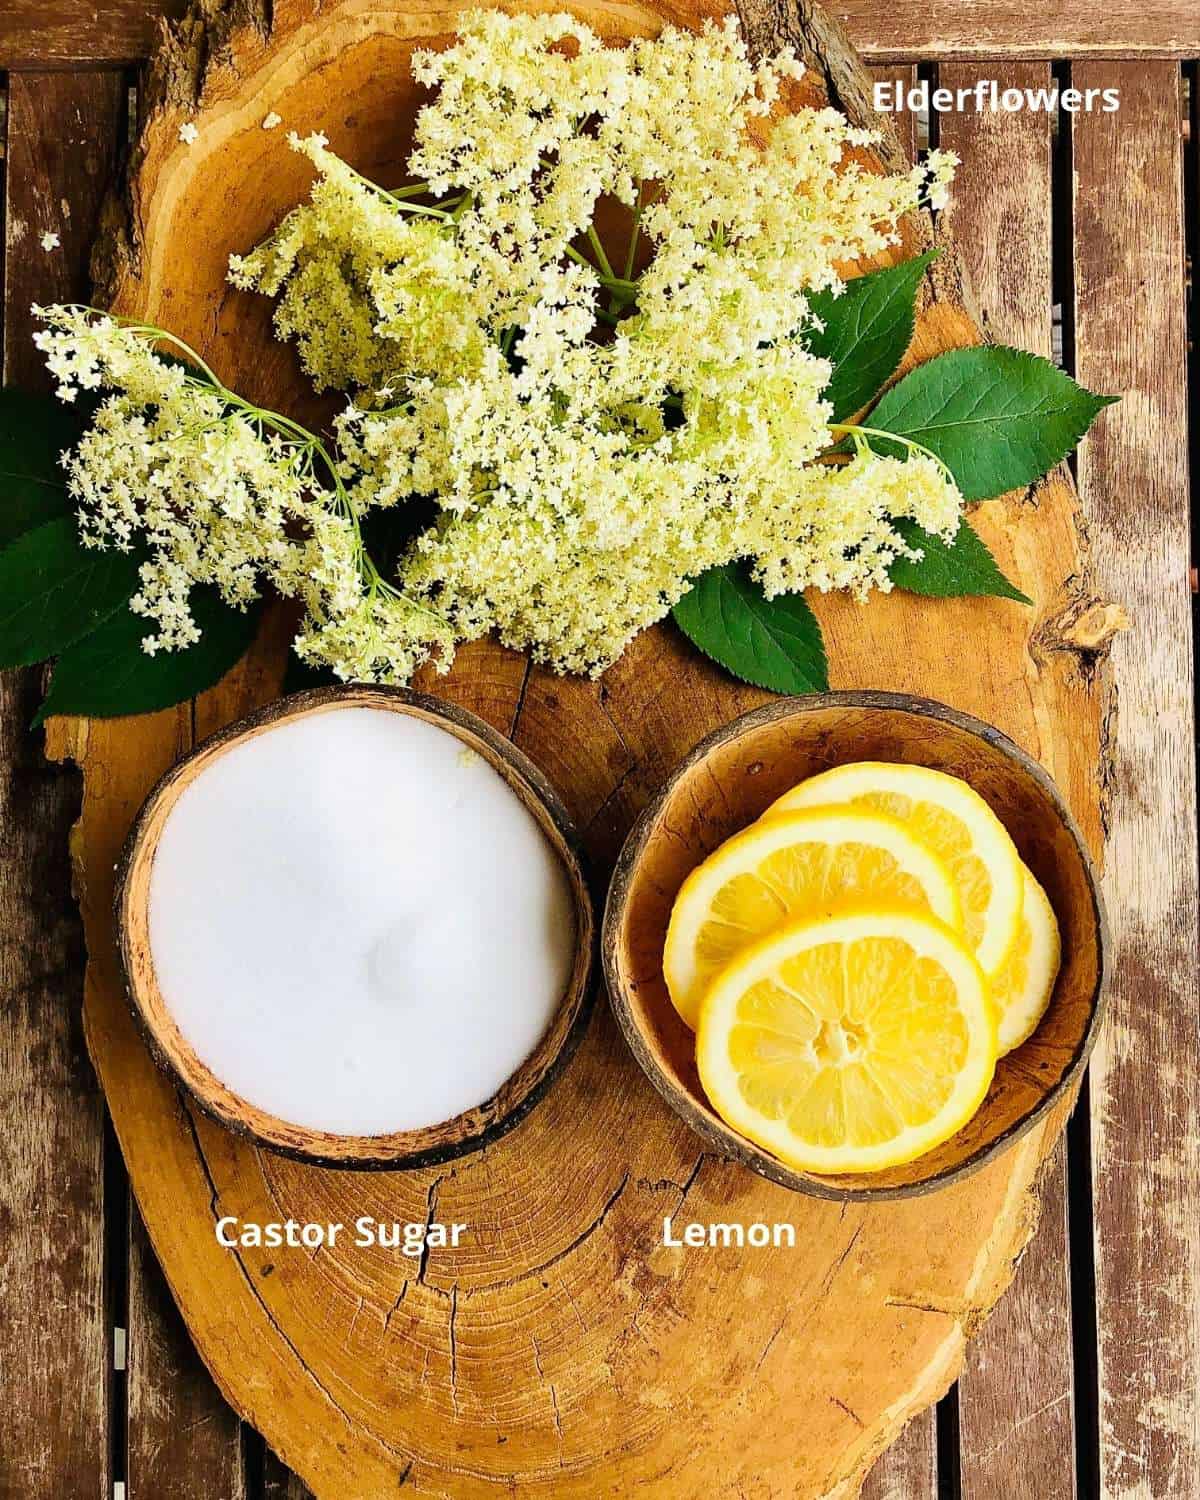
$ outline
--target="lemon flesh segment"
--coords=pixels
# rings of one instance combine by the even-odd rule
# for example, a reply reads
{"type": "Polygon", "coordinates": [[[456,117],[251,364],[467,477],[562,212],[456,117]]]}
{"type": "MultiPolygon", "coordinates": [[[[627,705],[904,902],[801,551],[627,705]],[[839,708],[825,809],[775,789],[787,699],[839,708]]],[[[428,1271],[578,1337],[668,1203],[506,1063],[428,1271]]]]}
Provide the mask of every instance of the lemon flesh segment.
{"type": "Polygon", "coordinates": [[[749,944],[792,920],[829,914],[838,908],[866,902],[930,912],[955,930],[962,930],[961,904],[948,869],[901,822],[885,815],[858,808],[822,808],[761,820],[724,844],[687,878],[673,906],[664,952],[664,973],[673,1004],[694,1030],[702,995],[719,972],[749,944]]]}
{"type": "Polygon", "coordinates": [[[697,1059],[701,1081],[714,1108],[732,1128],[794,1168],[820,1174],[866,1173],[911,1161],[952,1136],[974,1115],[992,1082],[997,1053],[997,1026],[986,978],[962,937],[934,919],[911,911],[872,909],[789,925],[748,948],[725,969],[706,992],[699,1019],[697,1059]]]}
{"type": "Polygon", "coordinates": [[[1023,893],[1020,858],[1009,833],[982,797],[961,779],[923,766],[877,762],[860,762],[837,767],[800,783],[769,808],[765,816],[825,805],[844,804],[879,811],[899,819],[949,867],[963,907],[965,935],[986,974],[993,975],[1003,966],[1018,937],[1023,893]]]}
{"type": "Polygon", "coordinates": [[[1044,890],[1026,867],[1022,865],[1024,888],[1023,913],[1016,943],[1003,967],[992,982],[992,998],[998,1015],[1000,1055],[1004,1055],[1023,1043],[1035,1030],[1048,1006],[1060,966],[1061,950],[1059,930],[1052,906],[1044,890]]]}

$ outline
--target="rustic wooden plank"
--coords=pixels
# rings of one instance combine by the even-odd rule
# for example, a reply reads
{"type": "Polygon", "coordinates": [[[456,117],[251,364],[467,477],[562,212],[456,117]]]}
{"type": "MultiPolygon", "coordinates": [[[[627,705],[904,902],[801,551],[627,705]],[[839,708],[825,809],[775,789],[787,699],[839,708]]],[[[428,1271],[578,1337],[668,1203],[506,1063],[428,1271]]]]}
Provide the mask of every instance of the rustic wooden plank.
{"type": "Polygon", "coordinates": [[[1100,1493],[1104,1500],[1191,1500],[1200,1485],[1200,1325],[1200,1186],[1194,1169],[1200,1147],[1200,1038],[1197,1031],[1197,858],[1187,471],[1181,82],[1171,63],[1095,63],[1073,69],[1076,86],[1121,88],[1120,115],[1077,117],[1073,134],[1076,364],[1081,379],[1096,388],[1123,393],[1120,404],[1106,412],[1079,452],[1078,476],[1094,534],[1099,586],[1128,607],[1135,627],[1113,646],[1119,691],[1105,889],[1118,942],[1109,1021],[1092,1065],[1091,1095],[1100,1399],[1100,1493]]]}
{"type": "Polygon", "coordinates": [[[131,1211],[129,1274],[126,1500],[195,1500],[199,1495],[220,1500],[246,1500],[240,1421],[221,1397],[195,1351],[151,1249],[135,1206],[131,1211]]]}
{"type": "Polygon", "coordinates": [[[1057,0],[1051,7],[1036,7],[1013,0],[894,0],[883,7],[874,0],[840,0],[831,7],[864,57],[871,59],[896,58],[925,60],[1019,58],[1149,56],[1188,57],[1200,50],[1200,9],[1193,0],[1154,0],[1098,5],[1092,0],[1057,0]]]}
{"type": "MultiPolygon", "coordinates": [[[[115,166],[124,114],[127,81],[119,70],[81,74],[21,75],[12,79],[9,120],[5,375],[11,382],[44,389],[45,374],[30,339],[30,302],[88,297],[87,265],[99,203],[115,166]],[[60,246],[43,250],[44,234],[58,234],[60,246]]],[[[58,1061],[61,1080],[42,1062],[42,1105],[15,1104],[7,1117],[26,1120],[40,1147],[40,1207],[19,1211],[15,1220],[31,1227],[69,1222],[62,1250],[79,1288],[57,1319],[33,1304],[56,1351],[43,1376],[49,1386],[45,1399],[21,1404],[26,1420],[52,1435],[59,1424],[63,1386],[80,1391],[79,1420],[90,1424],[86,1439],[103,1457],[103,1468],[91,1452],[71,1470],[47,1467],[45,1495],[100,1493],[108,1481],[107,1311],[101,1294],[103,1209],[99,1166],[101,1107],[78,1034],[77,1010],[70,1035],[72,1051],[58,1061]],[[88,1340],[87,1359],[102,1362],[90,1379],[77,1366],[72,1344],[88,1340]],[[69,1338],[58,1325],[69,1312],[73,1327],[69,1338]]],[[[199,1492],[239,1500],[243,1493],[238,1423],[220,1397],[192,1348],[136,1220],[129,1248],[127,1490],[128,1500],[183,1500],[199,1492]]],[[[26,731],[40,688],[40,673],[8,674],[1,710],[12,785],[26,787],[34,765],[43,788],[21,808],[29,823],[24,842],[19,838],[6,851],[32,885],[0,903],[0,940],[16,957],[31,950],[28,928],[45,929],[44,945],[67,943],[59,966],[46,972],[47,997],[17,1036],[6,1032],[4,1048],[53,1060],[63,1048],[54,1031],[66,1024],[64,999],[78,991],[83,959],[75,914],[69,902],[68,833],[79,804],[72,778],[44,772],[39,743],[26,731]],[[64,911],[53,916],[48,893],[57,893],[64,911]]],[[[16,1430],[2,1449],[38,1464],[38,1436],[16,1430]]],[[[2,1077],[17,1088],[32,1088],[17,1066],[5,1064],[2,1077]]],[[[55,1295],[53,1283],[33,1274],[27,1282],[45,1297],[55,1295]]],[[[40,1235],[22,1280],[44,1255],[40,1235]]],[[[9,969],[14,987],[31,983],[9,969]]]]}
{"type": "MultiPolygon", "coordinates": [[[[79,808],[78,778],[44,761],[40,739],[28,727],[41,693],[41,671],[0,673],[0,991],[5,1001],[0,1028],[0,1102],[8,1148],[0,1185],[0,1280],[5,1311],[0,1320],[0,1363],[8,1395],[0,1406],[0,1494],[31,1500],[111,1496],[110,1429],[112,1346],[104,1283],[103,1104],[84,1048],[80,1024],[83,957],[79,917],[71,898],[67,838],[79,808]]],[[[24,78],[10,81],[6,145],[7,187],[3,365],[6,379],[45,387],[30,341],[30,301],[76,296],[85,290],[84,267],[101,189],[111,162],[124,89],[119,74],[24,78]],[[40,249],[39,234],[54,229],[63,243],[52,253],[40,249]]]]}
{"type": "Polygon", "coordinates": [[[870,1471],[862,1489],[860,1500],[930,1500],[938,1494],[936,1439],[936,1407],[931,1407],[921,1412],[908,1423],[897,1440],[879,1458],[870,1471]]]}
{"type": "Polygon", "coordinates": [[[50,388],[46,373],[32,342],[31,302],[86,298],[89,287],[87,264],[100,204],[114,171],[125,101],[125,80],[118,70],[98,70],[69,77],[57,74],[21,74],[9,79],[7,163],[8,181],[5,232],[5,339],[3,372],[5,382],[43,390],[50,388]],[[58,235],[60,245],[46,250],[40,242],[45,234],[58,235]]]}
{"type": "MultiPolygon", "coordinates": [[[[829,9],[845,25],[853,43],[866,59],[1040,58],[1078,56],[1143,56],[1188,57],[1200,52],[1200,14],[1193,0],[1150,0],[1149,4],[1096,5],[1093,0],[1059,0],[1052,10],[1032,8],[1015,0],[899,0],[882,7],[870,0],[840,0],[829,9]]],[[[135,61],[150,53],[160,18],[183,15],[185,0],[50,0],[6,0],[0,12],[0,69],[53,68],[135,61]]]]}
{"type": "MultiPolygon", "coordinates": [[[[1061,1145],[1045,1180],[1039,1232],[1025,1255],[1014,1284],[967,1353],[959,1384],[960,1482],[964,1496],[1004,1495],[1004,1500],[1074,1500],[1075,1488],[1071,1310],[1065,1155],[1061,1145]]],[[[1051,167],[1051,114],[1026,111],[1011,113],[970,111],[947,113],[939,119],[939,141],[963,159],[946,219],[960,250],[981,322],[990,337],[1052,357],[1051,167]]],[[[1048,88],[1053,81],[1046,63],[958,64],[939,67],[938,84],[952,90],[973,88],[979,79],[995,79],[1000,90],[1048,88]]]]}
{"type": "MultiPolygon", "coordinates": [[[[881,1456],[872,1468],[863,1487],[861,1500],[933,1500],[937,1493],[936,1407],[929,1407],[916,1415],[903,1429],[899,1438],[881,1456]]],[[[873,83],[901,84],[907,90],[917,82],[917,68],[910,64],[884,64],[868,69],[873,83]]],[[[901,142],[911,159],[915,159],[918,148],[918,118],[905,108],[892,117],[901,142]]]]}
{"type": "Polygon", "coordinates": [[[5,0],[0,9],[0,69],[64,68],[133,62],[148,56],[157,35],[160,17],[182,16],[188,0],[5,0]]]}
{"type": "MultiPolygon", "coordinates": [[[[871,66],[867,69],[873,85],[899,85],[907,93],[918,81],[916,64],[895,63],[871,66]]],[[[910,112],[904,104],[900,109],[889,114],[901,144],[911,160],[915,160],[919,148],[917,115],[910,112]]]]}

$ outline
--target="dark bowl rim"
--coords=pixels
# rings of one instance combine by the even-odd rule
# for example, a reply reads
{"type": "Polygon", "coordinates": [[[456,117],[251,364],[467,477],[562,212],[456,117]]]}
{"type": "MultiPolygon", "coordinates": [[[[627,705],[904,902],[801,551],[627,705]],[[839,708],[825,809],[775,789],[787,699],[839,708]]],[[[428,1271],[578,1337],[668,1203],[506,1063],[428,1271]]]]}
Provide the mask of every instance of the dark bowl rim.
{"type": "Polygon", "coordinates": [[[1044,767],[999,729],[974,716],[933,699],[881,690],[842,690],[773,700],[713,730],[674,768],[636,820],[617,857],[601,923],[601,965],[611,1006],[632,1054],[654,1087],[676,1114],[720,1153],[738,1160],[768,1180],[804,1195],[829,1201],[864,1203],[916,1198],[963,1181],[1012,1148],[1054,1108],[1082,1076],[1106,1015],[1110,932],[1095,865],[1082,834],[1059,789],[1044,767]],[[677,1086],[658,1065],[639,1026],[622,982],[619,964],[620,936],[633,874],[646,847],[653,824],[678,782],[718,747],[762,726],[822,709],[841,707],[884,709],[937,720],[971,734],[1009,759],[1041,788],[1076,847],[1093,908],[1097,968],[1087,1027],[1060,1078],[1029,1112],[962,1161],[918,1182],[891,1186],[853,1188],[833,1184],[818,1176],[792,1169],[697,1106],[690,1093],[677,1086]]]}
{"type": "MultiPolygon", "coordinates": [[[[278,697],[204,737],[160,776],[145,798],[125,838],[117,864],[113,900],[116,943],[126,1001],[155,1064],[202,1113],[236,1135],[273,1154],[311,1165],[346,1171],[402,1171],[441,1165],[492,1145],[524,1120],[557,1080],[577,1050],[591,1020],[597,993],[596,973],[599,936],[590,873],[581,838],[559,794],[545,775],[513,741],[471,711],[438,697],[397,686],[377,684],[344,684],[308,689],[278,697]],[[365,1152],[350,1156],[334,1155],[264,1136],[241,1118],[229,1114],[183,1076],[142,1007],[131,973],[125,894],[142,837],[157,808],[197,759],[224,749],[270,723],[365,695],[389,698],[420,710],[481,740],[504,761],[541,804],[560,837],[582,935],[577,933],[577,956],[584,957],[577,981],[563,997],[574,996],[575,1014],[539,1079],[498,1118],[476,1133],[460,1140],[399,1155],[365,1152]]],[[[311,1131],[260,1110],[292,1131],[302,1129],[316,1141],[338,1139],[338,1132],[311,1131]]],[[[364,1140],[393,1141],[417,1131],[355,1137],[364,1140]]],[[[495,1095],[469,1112],[487,1111],[495,1095]]]]}

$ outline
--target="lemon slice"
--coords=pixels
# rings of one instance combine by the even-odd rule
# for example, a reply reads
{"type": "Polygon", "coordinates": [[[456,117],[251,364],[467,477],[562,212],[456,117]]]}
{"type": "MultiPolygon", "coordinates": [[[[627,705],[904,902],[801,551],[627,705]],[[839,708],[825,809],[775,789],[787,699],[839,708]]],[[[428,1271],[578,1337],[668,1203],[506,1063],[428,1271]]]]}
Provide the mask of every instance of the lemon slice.
{"type": "Polygon", "coordinates": [[[664,972],[671,998],[681,1016],[694,1030],[702,993],[723,966],[751,942],[791,920],[828,914],[841,905],[866,902],[928,910],[954,929],[962,930],[961,902],[946,866],[897,819],[860,808],[822,808],[761,820],[721,846],[684,881],[672,911],[664,950],[664,972]]]}
{"type": "Polygon", "coordinates": [[[1059,930],[1053,909],[1043,889],[1026,867],[1022,865],[1024,889],[1023,913],[1016,943],[1004,965],[992,981],[992,998],[998,1014],[1000,1056],[1015,1049],[1033,1033],[1047,1008],[1059,969],[1061,954],[1059,930]]]}
{"type": "Polygon", "coordinates": [[[985,976],[964,941],[943,925],[917,912],[870,909],[787,926],[744,951],[721,973],[704,996],[697,1039],[698,1071],[711,1103],[728,1124],[793,1167],[817,1173],[862,1173],[911,1161],[953,1135],[971,1118],[986,1094],[996,1062],[997,1026],[985,976]]]}
{"type": "Polygon", "coordinates": [[[884,812],[903,821],[949,867],[962,903],[966,937],[986,974],[993,975],[1002,967],[1016,940],[1021,915],[1023,888],[1020,858],[1011,837],[986,802],[961,779],[923,766],[874,762],[842,765],[805,781],[776,801],[765,816],[831,804],[848,804],[884,812]]]}

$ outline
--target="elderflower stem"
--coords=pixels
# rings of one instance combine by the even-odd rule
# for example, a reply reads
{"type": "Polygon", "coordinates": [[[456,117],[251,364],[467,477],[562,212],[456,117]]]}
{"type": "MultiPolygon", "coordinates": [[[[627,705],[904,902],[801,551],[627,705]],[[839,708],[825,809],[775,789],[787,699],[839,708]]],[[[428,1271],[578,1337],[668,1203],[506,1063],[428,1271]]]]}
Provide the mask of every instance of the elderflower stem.
{"type": "MultiPolygon", "coordinates": [[[[163,329],[112,314],[100,313],[135,334],[142,334],[153,337],[156,342],[165,341],[183,352],[207,378],[210,384],[222,391],[226,389],[212,370],[196,351],[184,341],[163,329]]],[[[86,305],[74,304],[73,308],[90,313],[99,311],[86,305]]]]}
{"type": "Polygon", "coordinates": [[[365,187],[384,198],[396,209],[403,212],[427,216],[448,223],[453,221],[453,215],[445,210],[405,201],[405,196],[411,190],[405,189],[394,192],[372,181],[350,167],[348,163],[342,162],[343,167],[360,183],[365,187]]]}
{"type": "Polygon", "coordinates": [[[830,423],[829,431],[849,435],[853,439],[857,451],[861,452],[870,447],[861,441],[861,437],[876,437],[902,446],[910,452],[919,454],[931,460],[947,480],[957,489],[957,482],[952,472],[940,457],[930,449],[906,436],[858,424],[830,423]]]}
{"type": "Polygon", "coordinates": [[[397,200],[401,200],[424,195],[430,193],[430,188],[428,182],[418,182],[403,188],[389,190],[389,196],[397,200]]]}
{"type": "Polygon", "coordinates": [[[595,273],[603,286],[627,294],[627,300],[631,300],[636,296],[638,288],[636,282],[613,276],[610,272],[606,274],[572,246],[567,246],[565,252],[569,259],[595,273]]]}
{"type": "MultiPolygon", "coordinates": [[[[310,457],[320,458],[332,486],[334,503],[353,531],[356,561],[365,585],[372,595],[380,590],[446,627],[450,623],[436,611],[390,584],[379,572],[364,543],[358,518],[332,455],[320,437],[285,415],[256,405],[226,386],[193,347],[178,337],[157,326],[116,318],[128,331],[155,341],[165,341],[180,350],[204,376],[203,381],[189,374],[185,379],[197,386],[207,385],[216,391],[225,405],[248,416],[261,430],[264,426],[289,439],[310,456],[306,472],[313,488],[328,490],[317,478],[310,457]]],[[[96,309],[75,304],[83,310],[102,316],[111,316],[96,309]]]]}
{"type": "Polygon", "coordinates": [[[643,211],[642,196],[644,183],[639,182],[630,238],[628,244],[623,271],[623,275],[626,280],[631,280],[639,237],[641,219],[643,211]]]}
{"type": "Polygon", "coordinates": [[[594,224],[589,224],[587,232],[589,242],[595,254],[602,273],[611,280],[617,279],[614,274],[613,269],[595,228],[594,224]]]}

